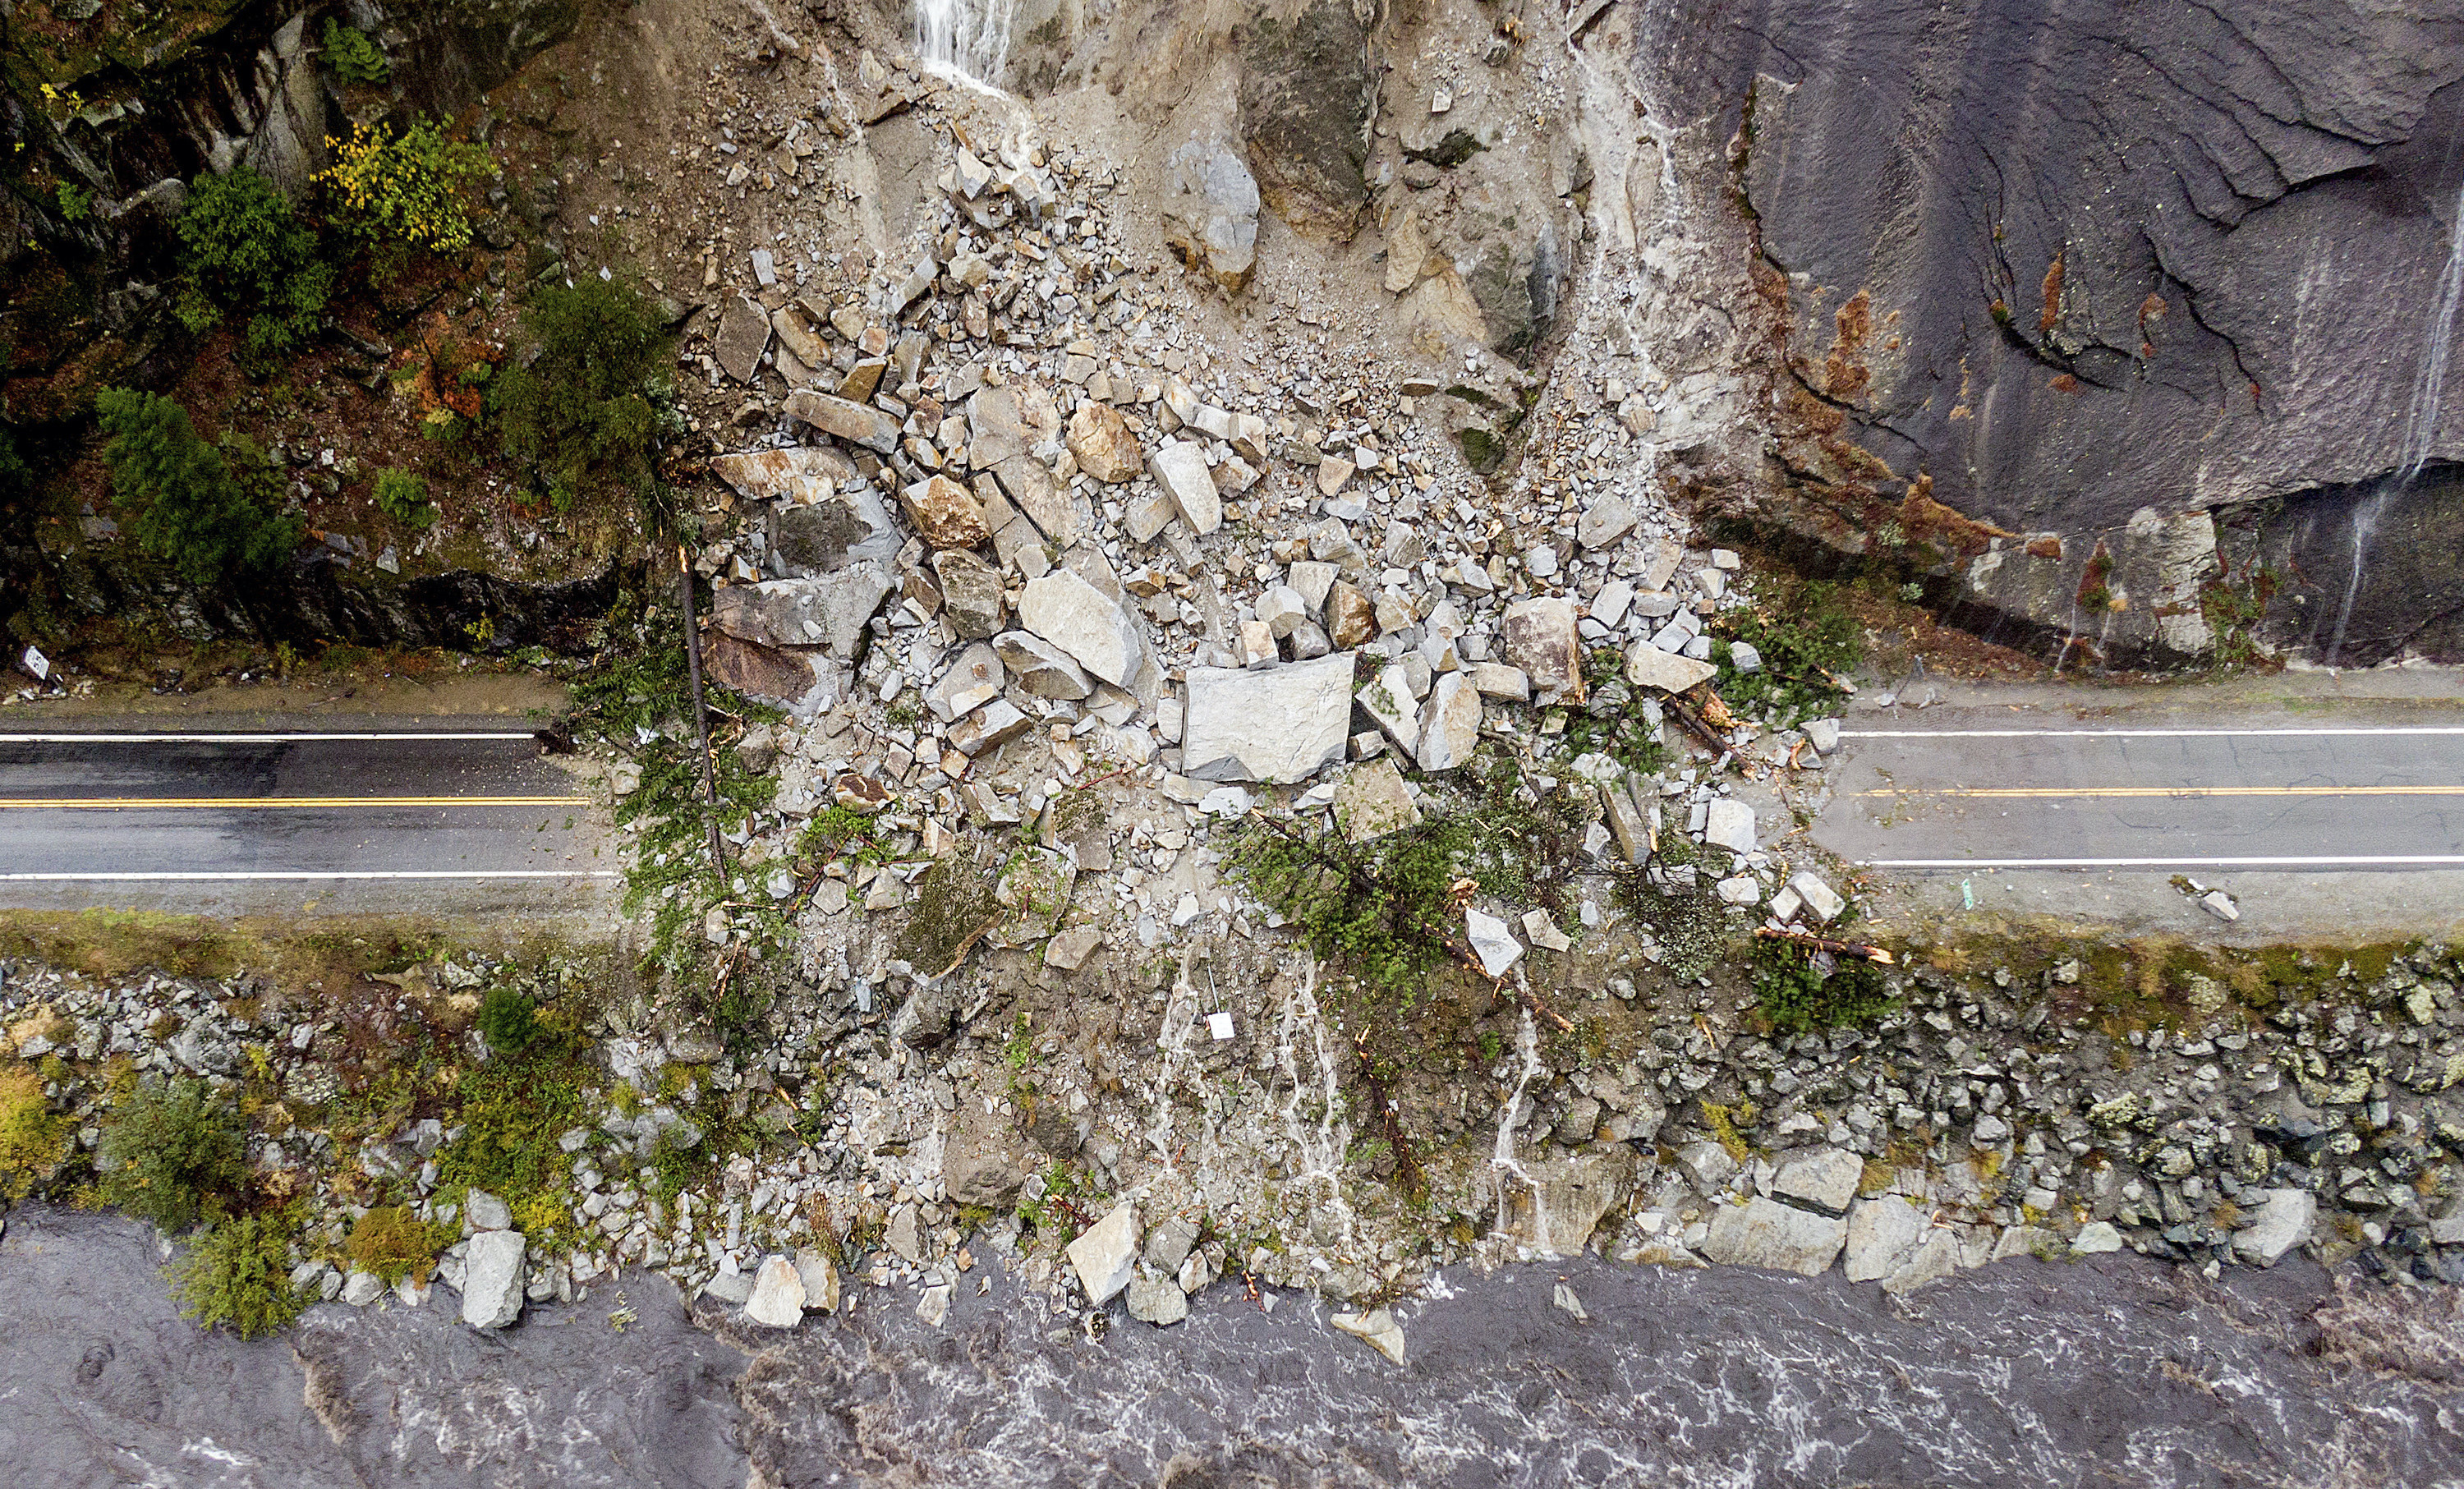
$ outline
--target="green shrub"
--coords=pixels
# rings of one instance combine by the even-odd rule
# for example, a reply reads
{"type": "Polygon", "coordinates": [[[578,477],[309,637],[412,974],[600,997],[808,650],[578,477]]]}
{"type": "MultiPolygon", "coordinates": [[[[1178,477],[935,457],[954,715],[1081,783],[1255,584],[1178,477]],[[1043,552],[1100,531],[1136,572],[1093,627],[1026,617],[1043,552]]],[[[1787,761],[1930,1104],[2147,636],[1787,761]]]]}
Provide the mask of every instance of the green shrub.
{"type": "Polygon", "coordinates": [[[335,186],[355,230],[377,246],[404,245],[441,253],[457,253],[469,246],[473,232],[467,197],[473,183],[495,174],[495,163],[484,146],[448,139],[439,121],[415,120],[398,137],[385,125],[355,124],[350,140],[328,142],[339,151],[337,164],[318,178],[335,186]]]}
{"type": "Polygon", "coordinates": [[[397,1205],[373,1207],[355,1221],[343,1247],[347,1259],[355,1269],[374,1275],[389,1284],[410,1275],[424,1282],[438,1253],[451,1241],[444,1229],[420,1221],[408,1208],[397,1205]]]}
{"type": "Polygon", "coordinates": [[[1881,972],[1873,964],[1858,958],[1839,958],[1833,964],[1827,953],[1810,953],[1807,948],[1775,941],[1757,941],[1753,957],[1758,1012],[1775,1030],[1793,1034],[1840,1025],[1863,1025],[1879,1018],[1893,1005],[1881,972]]]}
{"type": "Polygon", "coordinates": [[[524,993],[510,987],[490,988],[483,1000],[477,1023],[491,1052],[501,1058],[519,1059],[546,1041],[549,1032],[538,1018],[531,999],[524,993]]]}
{"type": "Polygon", "coordinates": [[[649,1165],[654,1178],[650,1192],[664,1203],[671,1202],[686,1189],[706,1175],[713,1166],[709,1150],[697,1137],[688,1137],[689,1128],[679,1126],[661,1129],[654,1140],[649,1165]]]}
{"type": "Polygon", "coordinates": [[[32,1068],[13,1063],[0,1070],[0,1202],[24,1198],[36,1185],[51,1178],[70,1150],[70,1124],[50,1111],[41,1078],[32,1068]]]}
{"type": "Polygon", "coordinates": [[[437,519],[438,513],[429,494],[426,481],[411,471],[389,467],[379,471],[374,481],[373,500],[387,516],[409,525],[424,527],[430,525],[437,519]]]}
{"type": "Polygon", "coordinates": [[[1836,585],[1810,582],[1783,601],[1723,612],[1713,625],[1723,638],[1714,642],[1711,658],[1721,668],[1713,688],[1738,717],[1768,712],[1779,728],[1836,710],[1846,694],[1837,680],[1854,670],[1863,655],[1860,624],[1839,604],[1836,585]],[[1740,674],[1733,666],[1732,646],[1740,641],[1754,646],[1762,661],[1759,670],[1740,674]]]}
{"type": "Polygon", "coordinates": [[[93,192],[69,182],[60,182],[55,188],[55,198],[61,218],[68,223],[80,222],[90,215],[93,192]]]}
{"type": "Polygon", "coordinates": [[[182,1078],[167,1084],[140,1085],[121,1101],[102,1130],[101,1154],[111,1166],[100,1188],[103,1199],[170,1231],[185,1230],[204,1215],[225,1213],[239,1193],[246,1178],[242,1131],[235,1114],[199,1080],[182,1078]]]}
{"type": "Polygon", "coordinates": [[[192,1242],[187,1256],[168,1272],[183,1315],[206,1327],[231,1326],[244,1340],[274,1332],[295,1321],[311,1301],[306,1289],[295,1289],[289,1281],[288,1229],[277,1215],[258,1215],[218,1220],[192,1242]]]}
{"type": "Polygon", "coordinates": [[[170,560],[190,583],[209,586],[236,572],[269,568],[290,558],[303,533],[299,518],[272,511],[271,504],[234,474],[225,454],[197,435],[185,410],[166,397],[124,389],[106,389],[97,398],[117,500],[129,517],[129,530],[146,552],[170,560]]]}
{"type": "Polygon", "coordinates": [[[319,236],[266,176],[242,165],[222,176],[203,175],[191,184],[187,205],[175,228],[182,244],[183,287],[175,308],[190,331],[202,333],[219,322],[227,313],[248,315],[242,344],[245,357],[260,366],[285,355],[317,332],[332,289],[333,268],[320,257],[319,236]]]}
{"type": "Polygon", "coordinates": [[[510,362],[491,384],[490,401],[506,451],[532,464],[560,511],[581,497],[622,489],[647,499],[650,491],[654,440],[663,426],[671,339],[649,301],[625,283],[588,278],[573,285],[541,288],[522,314],[524,337],[538,349],[535,359],[510,362]]]}
{"type": "Polygon", "coordinates": [[[479,1188],[503,1198],[518,1214],[562,1193],[568,1178],[569,1158],[558,1144],[562,1132],[587,1120],[579,1082],[580,1067],[534,1059],[522,1062],[488,1061],[465,1072],[456,1085],[463,1136],[437,1153],[440,1187],[479,1188]]]}
{"type": "Polygon", "coordinates": [[[1457,924],[1449,896],[1457,862],[1470,849],[1469,838],[1457,823],[1441,819],[1362,844],[1353,844],[1337,830],[1304,839],[1254,823],[1236,839],[1227,862],[1264,903],[1295,924],[1315,952],[1345,973],[1378,1004],[1408,1010],[1425,996],[1429,974],[1448,958],[1440,940],[1457,924]]]}
{"type": "Polygon", "coordinates": [[[382,50],[365,33],[327,17],[323,30],[323,51],[326,59],[337,75],[347,81],[366,84],[383,83],[389,76],[389,63],[382,50]]]}

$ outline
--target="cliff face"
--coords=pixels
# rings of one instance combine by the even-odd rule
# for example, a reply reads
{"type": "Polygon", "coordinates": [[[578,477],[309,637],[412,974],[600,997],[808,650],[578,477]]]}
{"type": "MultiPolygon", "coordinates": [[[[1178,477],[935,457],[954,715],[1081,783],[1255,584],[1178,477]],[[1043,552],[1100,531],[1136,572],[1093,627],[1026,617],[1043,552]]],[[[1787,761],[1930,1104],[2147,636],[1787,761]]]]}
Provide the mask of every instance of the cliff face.
{"type": "Polygon", "coordinates": [[[2349,661],[2436,639],[2432,617],[2454,603],[2368,551],[2393,537],[2453,541],[2453,509],[2415,484],[2363,529],[2361,581],[2348,586],[2355,509],[2395,471],[2464,458],[2464,379],[2438,376],[2453,334],[2464,147],[2464,8],[2282,0],[2229,7],[2100,0],[2046,7],[2030,0],[1762,0],[1702,11],[1669,29],[1697,109],[1727,111],[1739,129],[1733,167],[1787,321],[1776,453],[1798,505],[1793,520],[1847,548],[1959,528],[1936,553],[1966,602],[2048,630],[2103,637],[2117,657],[2202,655],[2214,642],[2212,585],[2266,606],[2275,639],[2295,645],[2342,627],[2349,661]],[[2221,554],[2194,554],[2216,521],[2228,531],[2221,554]]]}

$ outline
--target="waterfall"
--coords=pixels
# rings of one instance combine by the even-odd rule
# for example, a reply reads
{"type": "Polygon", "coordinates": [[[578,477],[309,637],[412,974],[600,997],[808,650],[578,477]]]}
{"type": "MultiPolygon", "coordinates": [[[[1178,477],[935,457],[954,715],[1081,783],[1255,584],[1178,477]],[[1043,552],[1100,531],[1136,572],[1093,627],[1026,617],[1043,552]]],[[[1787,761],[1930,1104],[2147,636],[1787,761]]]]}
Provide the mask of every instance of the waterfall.
{"type": "Polygon", "coordinates": [[[1001,85],[1016,11],[1016,0],[913,0],[917,55],[928,70],[997,89],[1001,85]]]}
{"type": "Polygon", "coordinates": [[[2354,510],[2349,531],[2349,559],[2347,582],[2326,661],[2330,667],[2338,664],[2365,569],[2365,556],[2389,501],[2409,486],[2430,460],[2439,423],[2440,407],[2459,302],[2464,299],[2464,187],[2459,187],[2450,227],[2451,246],[2429,321],[2427,339],[2415,379],[2394,470],[2354,510]]]}

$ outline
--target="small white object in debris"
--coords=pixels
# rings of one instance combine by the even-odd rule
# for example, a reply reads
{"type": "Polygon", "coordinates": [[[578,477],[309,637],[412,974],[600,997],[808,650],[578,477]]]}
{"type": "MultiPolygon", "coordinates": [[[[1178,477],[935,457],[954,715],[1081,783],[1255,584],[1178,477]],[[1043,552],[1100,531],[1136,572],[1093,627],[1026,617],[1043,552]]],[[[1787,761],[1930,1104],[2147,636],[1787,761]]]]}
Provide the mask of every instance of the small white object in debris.
{"type": "Polygon", "coordinates": [[[1229,1040],[1235,1036],[1232,1018],[1228,1012],[1217,1012],[1207,1015],[1207,1023],[1212,1038],[1218,1041],[1229,1040]]]}
{"type": "Polygon", "coordinates": [[[22,654],[20,665],[25,671],[38,681],[46,682],[50,681],[51,666],[49,659],[35,646],[28,645],[22,654]]]}
{"type": "Polygon", "coordinates": [[[2220,888],[2208,893],[2198,902],[2210,912],[2227,923],[2237,921],[2239,916],[2238,908],[2233,898],[2220,888]]]}
{"type": "Polygon", "coordinates": [[[1472,949],[1479,958],[1485,974],[1493,978],[1500,977],[1523,956],[1525,949],[1513,936],[1505,921],[1467,907],[1465,910],[1467,934],[1472,949]]]}
{"type": "Polygon", "coordinates": [[[1206,793],[1198,803],[1199,812],[1211,816],[1224,816],[1236,818],[1246,815],[1253,803],[1253,798],[1244,790],[1236,786],[1221,786],[1206,793]]]}

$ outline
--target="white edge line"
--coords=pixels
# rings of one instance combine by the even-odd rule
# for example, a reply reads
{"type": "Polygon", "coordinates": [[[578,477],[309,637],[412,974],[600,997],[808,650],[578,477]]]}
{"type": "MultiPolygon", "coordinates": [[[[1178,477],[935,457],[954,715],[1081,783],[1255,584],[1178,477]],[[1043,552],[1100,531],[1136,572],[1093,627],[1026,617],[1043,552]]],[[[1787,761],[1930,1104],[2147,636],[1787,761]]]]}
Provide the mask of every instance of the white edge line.
{"type": "Polygon", "coordinates": [[[1952,738],[1974,737],[2223,737],[2251,736],[2464,735],[2464,727],[2409,727],[2354,728],[2155,729],[2049,729],[1902,730],[1840,730],[1841,738],[1952,738]]]}
{"type": "Polygon", "coordinates": [[[253,744],[343,741],[527,741],[537,739],[534,733],[458,732],[440,733],[145,734],[0,734],[0,744],[156,743],[231,743],[253,744]]]}
{"type": "Polygon", "coordinates": [[[605,879],[619,877],[614,870],[476,870],[473,871],[249,871],[216,872],[159,871],[102,872],[0,872],[0,882],[123,882],[327,881],[389,880],[605,879]]]}
{"type": "Polygon", "coordinates": [[[2464,866],[2464,855],[2439,856],[2315,857],[2158,857],[2145,858],[1862,860],[1866,866],[1881,868],[1939,868],[1943,869],[2007,868],[2163,867],[2324,867],[2344,866],[2464,866]]]}

